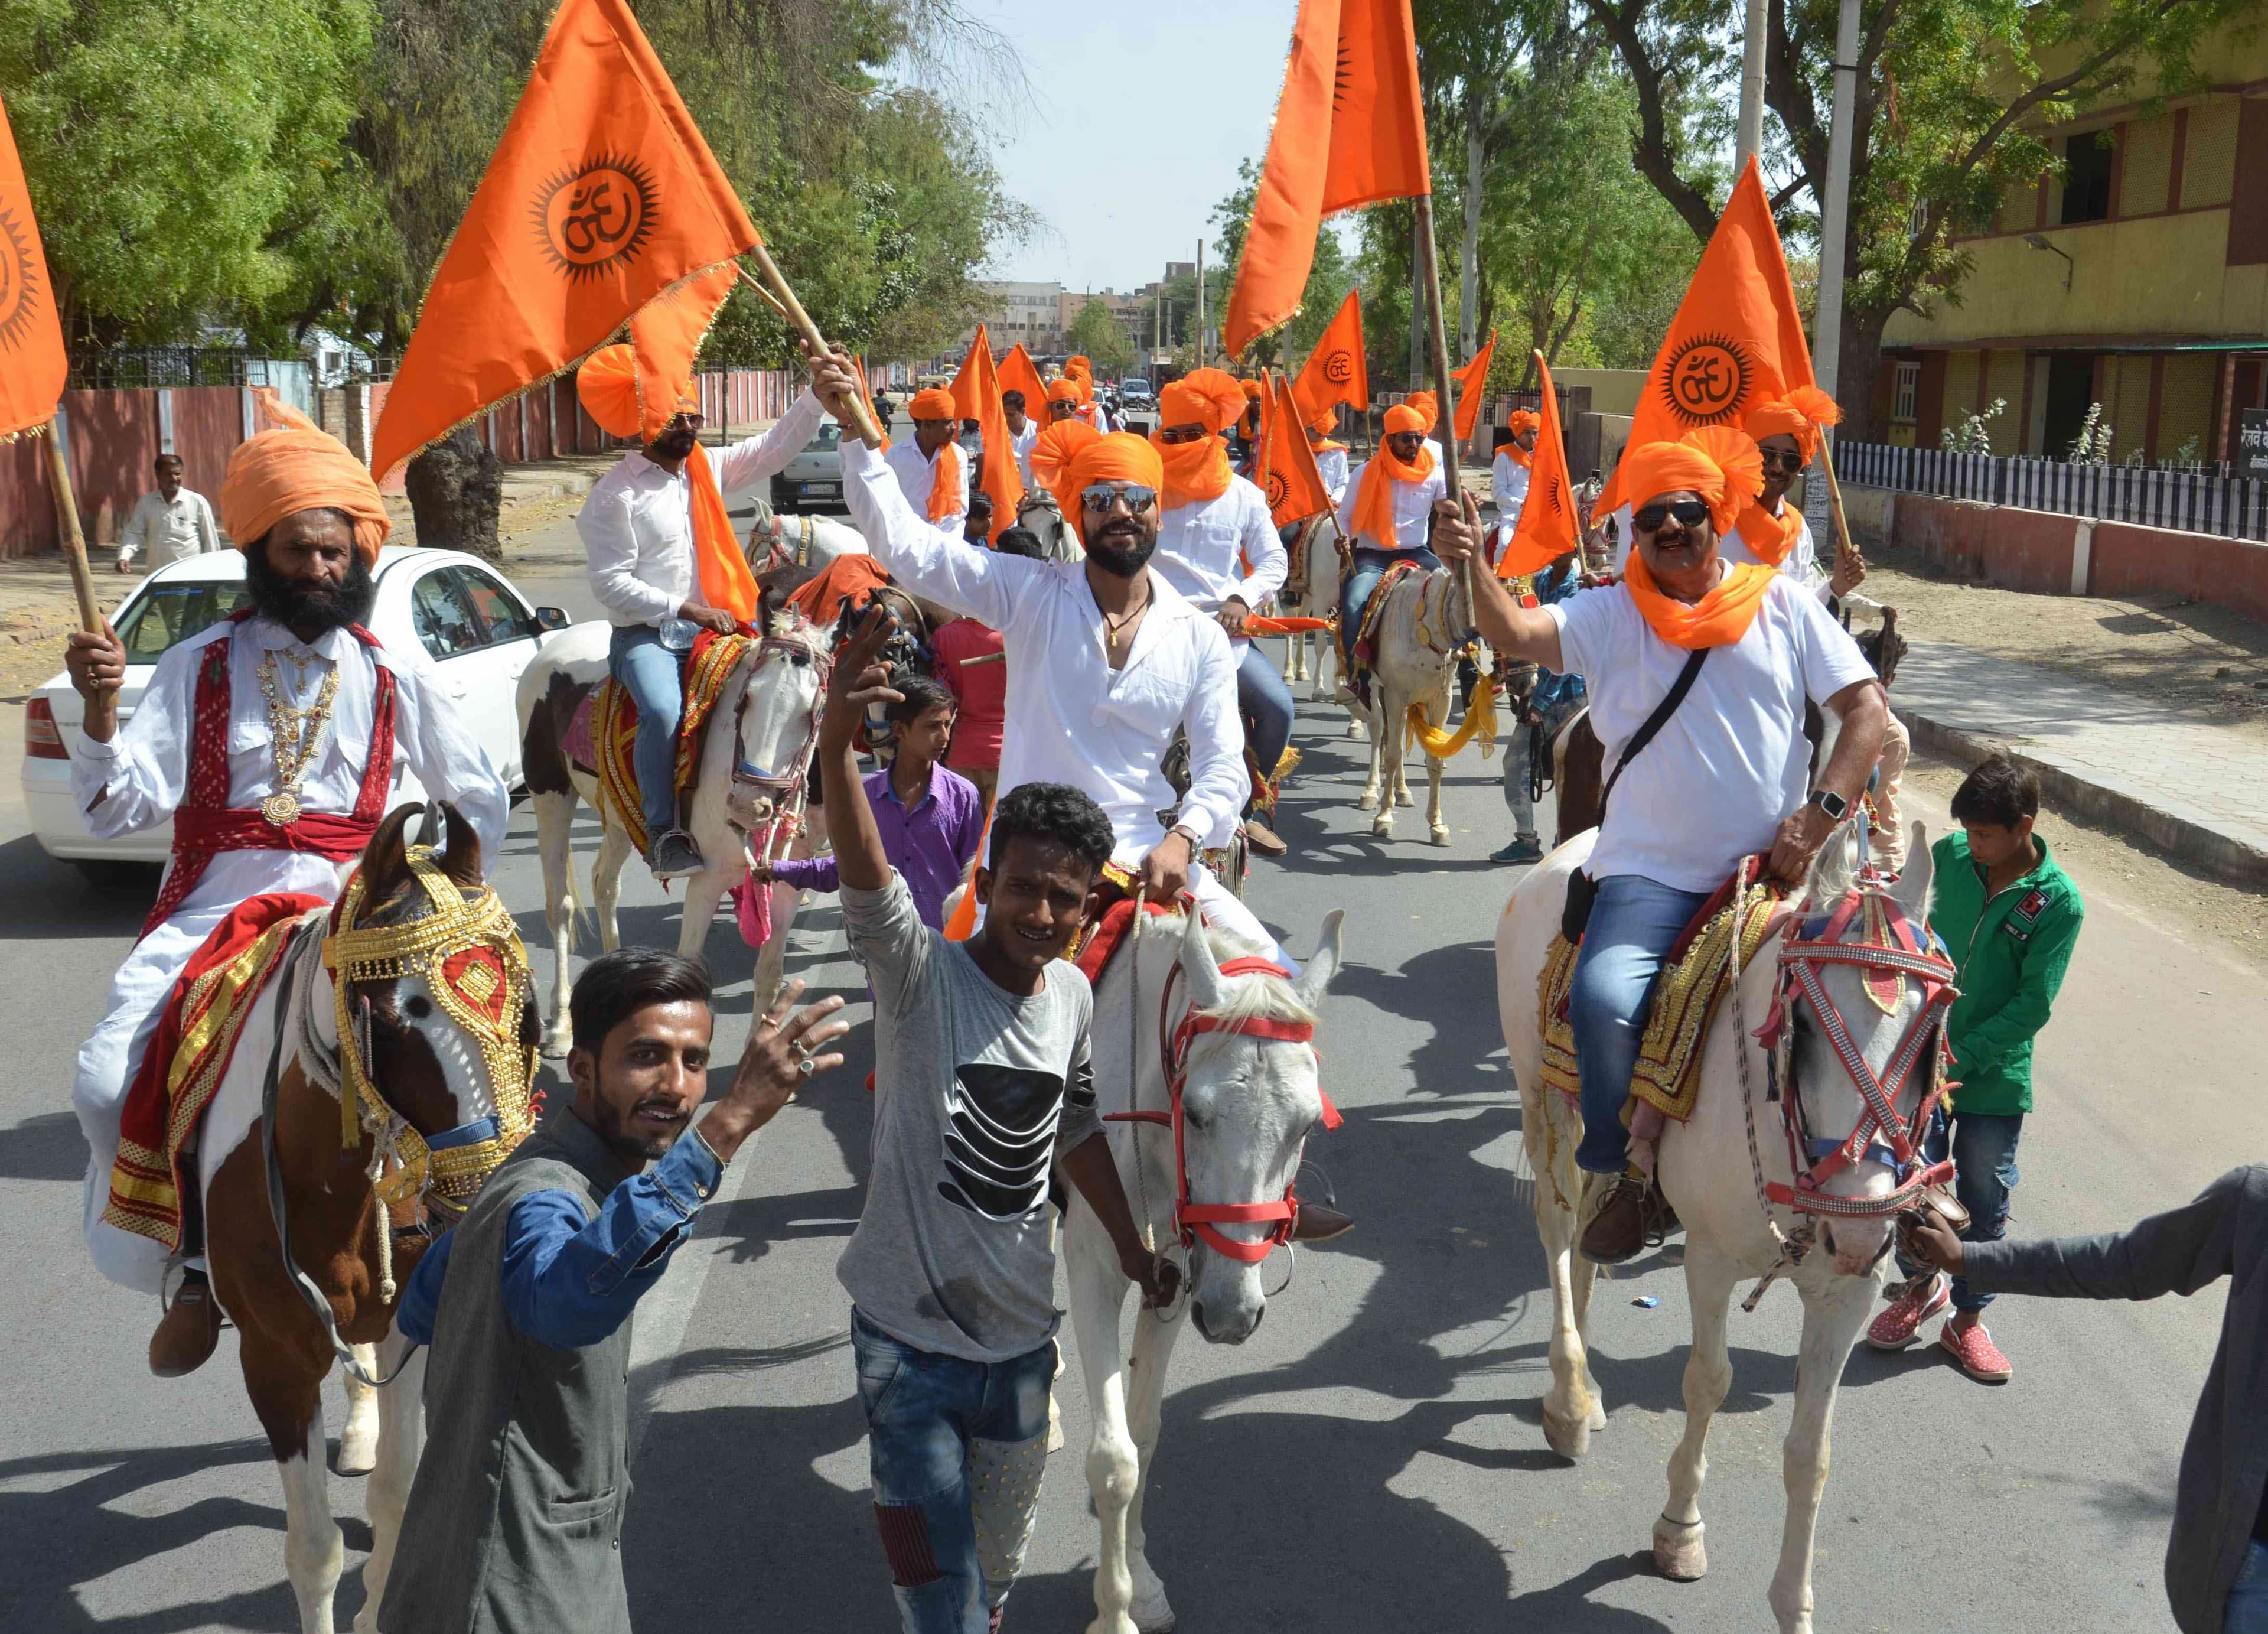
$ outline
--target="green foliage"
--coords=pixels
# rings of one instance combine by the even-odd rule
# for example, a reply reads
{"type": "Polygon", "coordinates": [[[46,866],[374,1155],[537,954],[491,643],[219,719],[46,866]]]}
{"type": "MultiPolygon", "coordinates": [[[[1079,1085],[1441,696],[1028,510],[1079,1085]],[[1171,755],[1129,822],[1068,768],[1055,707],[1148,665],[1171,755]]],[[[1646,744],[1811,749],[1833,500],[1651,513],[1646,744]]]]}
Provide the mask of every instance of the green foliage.
{"type": "Polygon", "coordinates": [[[1124,376],[1133,364],[1134,354],[1116,316],[1098,299],[1089,299],[1078,312],[1065,337],[1071,352],[1088,356],[1097,380],[1106,380],[1124,376]]]}

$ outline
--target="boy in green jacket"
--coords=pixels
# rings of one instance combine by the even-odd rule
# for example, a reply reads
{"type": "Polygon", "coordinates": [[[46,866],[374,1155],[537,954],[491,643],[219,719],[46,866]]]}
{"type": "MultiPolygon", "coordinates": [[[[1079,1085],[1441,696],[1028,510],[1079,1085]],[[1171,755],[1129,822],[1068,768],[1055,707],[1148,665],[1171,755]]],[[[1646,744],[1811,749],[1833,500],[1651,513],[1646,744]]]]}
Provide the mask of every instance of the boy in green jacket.
{"type": "MultiPolygon", "coordinates": [[[[1956,1196],[1972,1217],[1963,1240],[1987,1242],[2004,1237],[2018,1172],[2015,1155],[2025,1114],[2031,1111],[2033,1040],[2047,1023],[2084,918],[2082,898],[2033,830],[2040,800],[2037,778],[2003,754],[1977,765],[1955,792],[1950,810],[1963,832],[1948,835],[1933,846],[1934,897],[1929,921],[1956,967],[1960,995],[1948,1019],[1954,1088],[1925,1143],[1929,1160],[1954,1158],[1956,1196]]],[[[1867,1330],[1868,1343],[1879,1350],[1901,1351],[1914,1343],[1920,1325],[1950,1304],[1955,1312],[1940,1334],[1940,1346],[1972,1380],[2005,1383],[2013,1369],[1980,1321],[1992,1295],[1972,1290],[1966,1279],[1917,1266],[1900,1257],[1906,1282],[1867,1330]]]]}

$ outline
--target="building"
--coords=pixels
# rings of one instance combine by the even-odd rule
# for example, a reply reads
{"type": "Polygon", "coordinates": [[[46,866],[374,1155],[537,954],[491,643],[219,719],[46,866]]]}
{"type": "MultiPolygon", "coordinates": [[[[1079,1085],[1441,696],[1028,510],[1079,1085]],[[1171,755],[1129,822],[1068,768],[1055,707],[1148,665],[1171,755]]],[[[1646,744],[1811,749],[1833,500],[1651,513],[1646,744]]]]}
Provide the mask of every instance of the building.
{"type": "Polygon", "coordinates": [[[1988,423],[1994,453],[2065,457],[2094,404],[2111,433],[2112,462],[2230,460],[2244,410],[2268,408],[2268,36],[2232,36],[2202,44],[2196,59],[2214,78],[2209,88],[2154,106],[2137,101],[2101,107],[2043,133],[2064,167],[2007,194],[1996,218],[1956,241],[1972,261],[1958,296],[1927,320],[1901,312],[1886,327],[1875,410],[1897,444],[1938,446],[1941,431],[2003,399],[2007,408],[1988,423]]]}
{"type": "MultiPolygon", "coordinates": [[[[1059,282],[988,282],[983,285],[994,302],[983,317],[993,353],[998,357],[1020,342],[1034,357],[1046,354],[1060,355],[1064,350],[1064,324],[1057,320],[1064,290],[1059,282]]],[[[973,327],[955,343],[954,357],[963,356],[975,334],[973,327]]]]}

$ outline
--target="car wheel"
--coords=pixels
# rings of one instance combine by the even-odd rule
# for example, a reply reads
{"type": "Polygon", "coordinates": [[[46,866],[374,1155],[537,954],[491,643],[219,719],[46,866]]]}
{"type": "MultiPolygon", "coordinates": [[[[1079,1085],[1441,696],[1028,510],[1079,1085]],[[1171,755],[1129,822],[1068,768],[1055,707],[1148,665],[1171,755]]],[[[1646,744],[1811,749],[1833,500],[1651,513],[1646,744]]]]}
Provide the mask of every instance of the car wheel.
{"type": "Polygon", "coordinates": [[[101,891],[122,893],[129,891],[154,896],[163,872],[163,865],[141,862],[94,858],[74,858],[71,863],[88,884],[101,891]]]}

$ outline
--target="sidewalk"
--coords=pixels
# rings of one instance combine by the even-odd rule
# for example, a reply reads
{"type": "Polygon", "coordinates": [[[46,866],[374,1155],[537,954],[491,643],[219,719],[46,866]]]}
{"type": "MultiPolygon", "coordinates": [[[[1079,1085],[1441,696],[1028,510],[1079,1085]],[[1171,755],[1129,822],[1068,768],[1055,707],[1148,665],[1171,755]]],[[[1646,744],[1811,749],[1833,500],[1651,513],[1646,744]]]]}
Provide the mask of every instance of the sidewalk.
{"type": "Polygon", "coordinates": [[[2000,746],[2040,774],[2044,795],[2064,813],[2118,827],[2224,881],[2254,889],[2268,889],[2268,753],[2250,732],[2185,717],[2181,710],[2059,672],[1949,644],[1916,641],[1897,671],[1890,701],[1921,749],[1969,766],[2000,746]]]}

